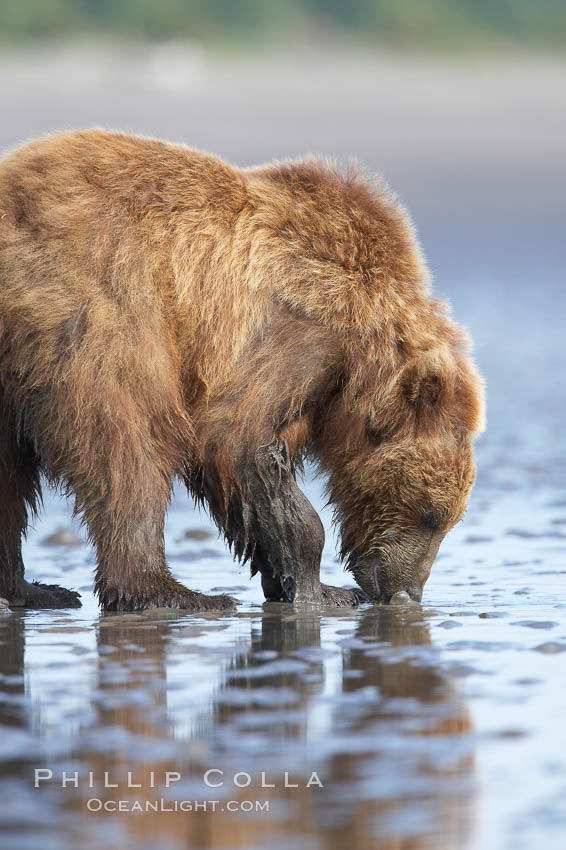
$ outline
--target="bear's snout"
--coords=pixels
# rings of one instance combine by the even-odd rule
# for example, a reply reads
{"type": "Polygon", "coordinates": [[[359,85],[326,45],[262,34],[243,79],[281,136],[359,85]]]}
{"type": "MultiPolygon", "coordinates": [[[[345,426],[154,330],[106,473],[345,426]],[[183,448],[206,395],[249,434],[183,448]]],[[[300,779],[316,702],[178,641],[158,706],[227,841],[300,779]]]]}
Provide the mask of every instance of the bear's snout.
{"type": "Polygon", "coordinates": [[[422,599],[424,586],[428,578],[443,536],[441,533],[421,532],[414,528],[411,532],[396,538],[395,544],[384,547],[380,552],[369,557],[362,558],[351,568],[355,578],[361,588],[372,601],[385,604],[409,601],[420,603],[422,599]]]}

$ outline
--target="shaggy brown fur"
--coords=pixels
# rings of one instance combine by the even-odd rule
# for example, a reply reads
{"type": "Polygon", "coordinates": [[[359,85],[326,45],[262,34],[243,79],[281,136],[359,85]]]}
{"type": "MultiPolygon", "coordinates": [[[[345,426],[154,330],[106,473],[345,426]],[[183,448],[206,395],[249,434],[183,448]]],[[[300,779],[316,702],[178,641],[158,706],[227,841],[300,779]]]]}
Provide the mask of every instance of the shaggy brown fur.
{"type": "Polygon", "coordinates": [[[96,590],[106,610],[167,606],[191,609],[232,607],[230,597],[206,597],[183,588],[169,573],[164,556],[163,525],[174,476],[182,476],[193,495],[204,501],[238,557],[251,559],[252,572],[260,571],[267,598],[354,603],[355,596],[319,585],[318,571],[324,536],[319,518],[295,484],[295,472],[304,457],[313,458],[328,475],[330,498],[340,521],[343,557],[368,596],[386,600],[401,588],[419,598],[442,536],[463,514],[474,476],[472,440],[483,422],[481,384],[470,361],[466,336],[428,292],[427,275],[408,217],[381,186],[317,160],[239,170],[214,157],[179,145],[98,130],[53,135],[20,148],[0,161],[0,593],[16,605],[79,604],[61,590],[24,583],[19,540],[37,500],[40,470],[73,493],[97,552],[96,590]]]}

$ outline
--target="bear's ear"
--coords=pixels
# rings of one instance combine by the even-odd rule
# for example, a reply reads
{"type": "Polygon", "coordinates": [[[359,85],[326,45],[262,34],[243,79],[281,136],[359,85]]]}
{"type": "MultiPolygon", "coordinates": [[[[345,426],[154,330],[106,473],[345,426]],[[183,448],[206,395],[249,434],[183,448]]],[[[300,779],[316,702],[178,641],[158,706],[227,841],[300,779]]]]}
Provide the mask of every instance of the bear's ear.
{"type": "Polygon", "coordinates": [[[460,362],[456,380],[455,395],[459,418],[463,428],[467,433],[476,436],[483,432],[486,427],[485,395],[483,378],[476,371],[473,362],[460,362]]]}
{"type": "Polygon", "coordinates": [[[433,417],[445,407],[445,403],[453,397],[455,380],[455,362],[444,348],[437,348],[422,352],[410,360],[403,368],[398,380],[398,386],[405,403],[414,413],[418,421],[428,417],[433,417]]]}

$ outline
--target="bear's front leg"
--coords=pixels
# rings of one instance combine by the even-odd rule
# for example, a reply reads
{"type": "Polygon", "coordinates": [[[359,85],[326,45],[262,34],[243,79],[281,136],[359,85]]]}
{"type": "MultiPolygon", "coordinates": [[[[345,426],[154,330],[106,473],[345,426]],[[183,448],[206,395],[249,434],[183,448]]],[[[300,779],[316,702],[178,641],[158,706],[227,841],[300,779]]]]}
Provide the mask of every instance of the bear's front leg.
{"type": "Polygon", "coordinates": [[[360,598],[356,591],[323,585],[320,581],[320,563],[325,537],[324,530],[318,514],[297,485],[292,463],[285,442],[262,446],[256,450],[255,457],[242,464],[240,471],[240,485],[243,502],[242,511],[245,528],[236,531],[245,535],[251,560],[251,574],[260,573],[264,594],[267,600],[337,606],[357,606],[360,598]]]}

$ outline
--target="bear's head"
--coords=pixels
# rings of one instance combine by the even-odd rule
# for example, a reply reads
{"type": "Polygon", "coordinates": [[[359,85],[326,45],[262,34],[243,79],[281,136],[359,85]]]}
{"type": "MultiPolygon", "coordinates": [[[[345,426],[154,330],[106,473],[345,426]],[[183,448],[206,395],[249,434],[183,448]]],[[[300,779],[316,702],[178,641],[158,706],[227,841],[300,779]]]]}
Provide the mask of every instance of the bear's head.
{"type": "Polygon", "coordinates": [[[346,389],[335,397],[322,436],[325,447],[323,464],[330,472],[329,492],[340,525],[342,556],[360,586],[370,598],[387,603],[401,591],[419,602],[440,544],[447,532],[463,517],[475,476],[473,438],[483,427],[483,393],[481,381],[469,359],[446,344],[415,352],[385,381],[370,369],[358,382],[353,394],[346,389]]]}

